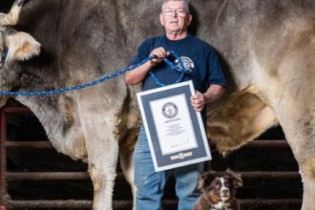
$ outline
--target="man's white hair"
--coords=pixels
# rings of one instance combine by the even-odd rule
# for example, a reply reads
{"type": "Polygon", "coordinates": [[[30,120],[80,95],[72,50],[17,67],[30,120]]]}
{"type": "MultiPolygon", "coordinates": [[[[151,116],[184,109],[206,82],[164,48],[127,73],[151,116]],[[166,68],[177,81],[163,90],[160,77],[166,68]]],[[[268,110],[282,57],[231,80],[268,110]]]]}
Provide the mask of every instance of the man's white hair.
{"type": "Polygon", "coordinates": [[[189,8],[189,0],[164,0],[162,4],[162,11],[163,11],[167,2],[172,1],[179,1],[184,3],[184,9],[187,14],[189,14],[190,13],[189,8]]]}

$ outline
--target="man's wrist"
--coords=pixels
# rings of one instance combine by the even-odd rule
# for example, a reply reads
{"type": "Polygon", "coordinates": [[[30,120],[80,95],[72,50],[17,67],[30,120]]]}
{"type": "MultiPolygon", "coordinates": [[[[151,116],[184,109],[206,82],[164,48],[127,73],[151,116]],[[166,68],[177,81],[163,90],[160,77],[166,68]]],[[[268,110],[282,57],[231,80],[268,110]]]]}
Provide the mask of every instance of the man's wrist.
{"type": "Polygon", "coordinates": [[[209,103],[210,101],[206,94],[203,94],[205,102],[205,104],[209,103]]]}
{"type": "Polygon", "coordinates": [[[150,59],[149,62],[148,60],[146,64],[148,68],[152,68],[154,65],[154,64],[150,59]]]}

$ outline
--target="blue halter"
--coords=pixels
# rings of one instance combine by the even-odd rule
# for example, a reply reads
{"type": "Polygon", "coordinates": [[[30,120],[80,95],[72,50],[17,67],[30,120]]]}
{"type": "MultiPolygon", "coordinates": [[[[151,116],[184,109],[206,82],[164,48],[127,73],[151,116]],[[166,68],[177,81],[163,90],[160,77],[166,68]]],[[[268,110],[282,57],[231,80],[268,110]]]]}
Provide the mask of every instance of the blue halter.
{"type": "MultiPolygon", "coordinates": [[[[181,58],[178,55],[178,54],[173,51],[169,51],[171,55],[173,55],[179,63],[179,66],[174,64],[166,57],[163,58],[163,59],[170,67],[173,71],[180,73],[178,79],[173,83],[178,83],[183,81],[185,71],[185,67],[183,63],[181,58]]],[[[149,73],[152,78],[158,86],[162,87],[167,85],[167,84],[163,82],[158,78],[157,77],[152,71],[149,71],[149,73]]]]}
{"type": "Polygon", "coordinates": [[[8,52],[8,48],[5,48],[2,53],[1,57],[2,59],[1,58],[2,63],[4,63],[7,57],[8,52]]]}

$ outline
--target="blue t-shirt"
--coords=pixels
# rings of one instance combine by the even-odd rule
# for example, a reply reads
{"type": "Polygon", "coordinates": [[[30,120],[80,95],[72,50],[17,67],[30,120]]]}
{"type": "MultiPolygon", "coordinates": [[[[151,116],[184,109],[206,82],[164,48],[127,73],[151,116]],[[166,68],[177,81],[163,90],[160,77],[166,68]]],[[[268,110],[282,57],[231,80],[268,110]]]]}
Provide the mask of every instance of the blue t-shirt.
{"type": "MultiPolygon", "coordinates": [[[[215,84],[225,86],[226,84],[222,69],[215,51],[209,44],[191,35],[189,35],[183,39],[174,41],[170,40],[165,36],[160,36],[147,39],[139,47],[137,55],[132,60],[131,64],[136,64],[147,58],[150,54],[152,50],[158,47],[163,47],[168,51],[174,51],[181,59],[185,67],[185,72],[183,81],[192,80],[194,85],[195,89],[203,93],[206,91],[211,84],[215,84]]],[[[174,84],[178,80],[180,73],[173,70],[170,67],[167,63],[162,61],[162,62],[155,66],[151,70],[159,80],[166,84],[174,84]]],[[[148,90],[160,87],[152,77],[148,74],[147,74],[142,84],[143,90],[148,90]]],[[[167,58],[177,65],[180,65],[174,56],[170,56],[167,58]]]]}

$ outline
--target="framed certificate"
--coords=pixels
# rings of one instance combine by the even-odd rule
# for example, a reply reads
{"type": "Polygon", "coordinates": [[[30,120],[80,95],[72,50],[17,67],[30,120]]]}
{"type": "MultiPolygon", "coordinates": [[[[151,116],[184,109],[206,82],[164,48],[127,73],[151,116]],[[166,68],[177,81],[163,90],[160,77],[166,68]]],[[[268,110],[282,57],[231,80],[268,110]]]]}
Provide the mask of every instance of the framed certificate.
{"type": "Polygon", "coordinates": [[[156,171],[160,171],[174,168],[196,163],[211,160],[211,155],[200,112],[196,112],[191,105],[190,98],[195,92],[192,81],[187,81],[176,84],[138,93],[137,96],[144,125],[151,153],[154,166],[156,171]]]}

